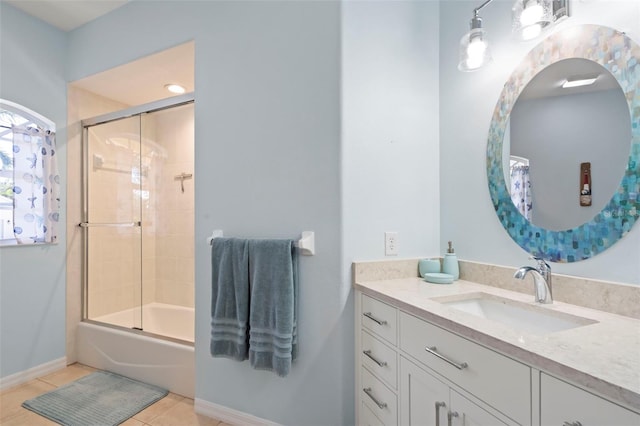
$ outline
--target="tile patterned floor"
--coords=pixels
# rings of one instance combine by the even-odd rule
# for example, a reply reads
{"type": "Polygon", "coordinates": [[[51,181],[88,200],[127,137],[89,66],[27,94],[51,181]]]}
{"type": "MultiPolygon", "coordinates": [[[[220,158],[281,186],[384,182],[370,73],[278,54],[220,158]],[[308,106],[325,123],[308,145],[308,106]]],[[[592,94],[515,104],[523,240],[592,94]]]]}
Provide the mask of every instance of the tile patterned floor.
{"type": "MultiPolygon", "coordinates": [[[[23,401],[32,398],[89,374],[96,369],[79,364],[73,364],[64,369],[6,390],[0,393],[0,426],[34,426],[56,425],[58,424],[49,420],[21,407],[23,401]]],[[[221,421],[194,413],[193,400],[176,394],[169,393],[166,397],[140,412],[122,424],[122,426],[230,426],[221,421]]]]}

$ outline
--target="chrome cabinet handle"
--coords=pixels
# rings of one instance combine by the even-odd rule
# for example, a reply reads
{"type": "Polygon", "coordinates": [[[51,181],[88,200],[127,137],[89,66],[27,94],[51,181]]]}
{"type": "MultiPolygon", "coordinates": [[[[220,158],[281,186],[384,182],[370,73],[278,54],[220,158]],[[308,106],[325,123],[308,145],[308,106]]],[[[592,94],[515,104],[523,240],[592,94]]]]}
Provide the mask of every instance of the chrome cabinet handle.
{"type": "Polygon", "coordinates": [[[385,320],[380,320],[374,317],[371,313],[372,312],[366,312],[362,314],[380,325],[387,325],[387,321],[385,320]]]}
{"type": "Polygon", "coordinates": [[[138,221],[137,222],[117,223],[97,223],[83,222],[79,223],[79,226],[84,228],[93,227],[140,227],[142,222],[138,221]]]}
{"type": "Polygon", "coordinates": [[[563,426],[582,426],[581,422],[577,421],[570,422],[566,421],[563,424],[563,426]]]}
{"type": "Polygon", "coordinates": [[[380,409],[383,409],[387,407],[387,404],[383,402],[378,401],[373,395],[371,392],[372,389],[369,387],[367,388],[363,388],[363,390],[373,401],[380,409]]]}
{"type": "Polygon", "coordinates": [[[468,364],[465,362],[461,363],[457,363],[447,358],[436,351],[438,349],[434,346],[430,347],[426,347],[425,350],[431,354],[443,360],[460,370],[464,369],[468,367],[468,364]]]}
{"type": "Polygon", "coordinates": [[[446,406],[445,402],[435,402],[435,416],[436,420],[435,422],[435,426],[440,426],[440,421],[439,423],[440,417],[439,411],[441,407],[445,407],[446,406]]]}
{"type": "Polygon", "coordinates": [[[369,350],[364,350],[363,353],[365,355],[368,357],[378,365],[378,366],[383,367],[387,366],[387,362],[383,361],[380,361],[374,357],[371,353],[373,351],[369,350]]]}
{"type": "Polygon", "coordinates": [[[447,414],[447,416],[448,426],[452,426],[452,418],[456,418],[459,416],[458,412],[453,412],[449,411],[447,414]]]}

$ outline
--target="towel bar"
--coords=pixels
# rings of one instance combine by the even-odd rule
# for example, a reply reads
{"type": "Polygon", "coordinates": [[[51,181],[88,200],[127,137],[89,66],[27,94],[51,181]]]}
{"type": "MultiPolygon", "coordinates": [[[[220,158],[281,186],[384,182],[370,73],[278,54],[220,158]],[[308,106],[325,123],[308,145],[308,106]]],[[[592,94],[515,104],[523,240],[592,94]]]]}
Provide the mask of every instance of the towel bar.
{"type": "MultiPolygon", "coordinates": [[[[299,249],[301,255],[306,255],[311,256],[315,254],[315,235],[313,231],[303,231],[301,237],[298,241],[294,242],[294,246],[299,249]]],[[[214,230],[211,235],[207,239],[207,243],[211,246],[213,239],[223,237],[223,230],[214,230]]]]}

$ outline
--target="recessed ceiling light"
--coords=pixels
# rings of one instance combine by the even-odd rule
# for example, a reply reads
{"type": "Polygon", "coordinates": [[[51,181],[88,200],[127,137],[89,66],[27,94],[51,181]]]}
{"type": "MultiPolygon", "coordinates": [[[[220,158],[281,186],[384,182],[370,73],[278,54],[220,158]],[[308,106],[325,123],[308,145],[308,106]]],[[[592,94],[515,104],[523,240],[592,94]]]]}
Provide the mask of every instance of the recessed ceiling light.
{"type": "Polygon", "coordinates": [[[597,79],[597,76],[592,78],[587,78],[572,80],[567,80],[563,83],[562,88],[570,88],[584,86],[594,84],[597,79]]]}
{"type": "Polygon", "coordinates": [[[166,84],[164,87],[169,91],[176,94],[181,94],[185,93],[186,89],[182,86],[177,84],[166,84]]]}

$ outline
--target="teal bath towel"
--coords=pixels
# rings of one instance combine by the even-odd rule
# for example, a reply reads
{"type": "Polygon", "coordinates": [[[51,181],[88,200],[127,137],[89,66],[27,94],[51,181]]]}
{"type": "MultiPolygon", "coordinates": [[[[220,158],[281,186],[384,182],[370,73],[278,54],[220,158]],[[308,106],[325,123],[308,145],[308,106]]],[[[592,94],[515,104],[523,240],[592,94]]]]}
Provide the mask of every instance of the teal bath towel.
{"type": "Polygon", "coordinates": [[[249,317],[249,246],[247,240],[231,238],[215,238],[212,242],[212,278],[211,335],[210,349],[211,355],[231,358],[240,361],[247,359],[248,355],[248,336],[247,329],[249,317]]]}
{"type": "Polygon", "coordinates": [[[292,240],[266,240],[249,240],[249,270],[251,286],[249,330],[249,360],[253,368],[273,371],[282,378],[289,373],[292,361],[297,358],[297,296],[298,288],[297,253],[292,240]]]}

